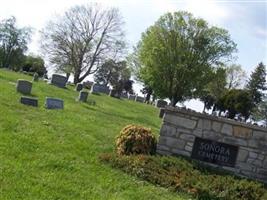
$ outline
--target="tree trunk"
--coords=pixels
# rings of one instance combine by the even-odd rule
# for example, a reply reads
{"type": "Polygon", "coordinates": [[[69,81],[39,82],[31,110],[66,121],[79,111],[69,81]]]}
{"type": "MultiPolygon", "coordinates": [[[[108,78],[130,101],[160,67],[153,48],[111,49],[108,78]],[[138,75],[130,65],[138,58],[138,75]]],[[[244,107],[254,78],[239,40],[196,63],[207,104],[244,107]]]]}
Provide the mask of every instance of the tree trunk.
{"type": "Polygon", "coordinates": [[[80,82],[81,82],[80,77],[79,79],[80,75],[80,72],[76,71],[74,74],[74,84],[76,84],[80,82]]]}
{"type": "Polygon", "coordinates": [[[68,82],[70,75],[70,73],[66,73],[67,82],[68,82]]]}
{"type": "Polygon", "coordinates": [[[172,97],[171,100],[171,104],[169,104],[173,107],[175,107],[178,101],[178,99],[174,97],[172,97]]]}

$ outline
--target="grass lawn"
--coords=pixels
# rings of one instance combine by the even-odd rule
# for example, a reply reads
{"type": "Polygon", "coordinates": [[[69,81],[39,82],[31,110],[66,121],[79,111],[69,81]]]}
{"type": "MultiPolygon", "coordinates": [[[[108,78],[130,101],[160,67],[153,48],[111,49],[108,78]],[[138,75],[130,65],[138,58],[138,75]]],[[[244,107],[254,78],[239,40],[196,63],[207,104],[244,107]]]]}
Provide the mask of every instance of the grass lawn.
{"type": "Polygon", "coordinates": [[[178,200],[189,199],[186,195],[171,192],[163,188],[154,186],[101,163],[98,158],[99,154],[114,151],[114,138],[126,124],[139,124],[150,128],[158,135],[161,121],[158,117],[158,110],[152,106],[126,100],[119,100],[103,95],[90,95],[89,98],[97,101],[95,106],[74,101],[78,94],[72,87],[61,89],[40,81],[33,84],[32,95],[39,98],[39,108],[22,105],[19,101],[21,94],[17,93],[15,87],[17,78],[31,80],[33,77],[0,69],[0,199],[30,199],[37,200],[42,199],[46,200],[53,199],[123,199],[161,199],[168,200],[174,199],[178,200]],[[45,97],[55,97],[64,99],[64,110],[45,110],[44,105],[45,97]]]}

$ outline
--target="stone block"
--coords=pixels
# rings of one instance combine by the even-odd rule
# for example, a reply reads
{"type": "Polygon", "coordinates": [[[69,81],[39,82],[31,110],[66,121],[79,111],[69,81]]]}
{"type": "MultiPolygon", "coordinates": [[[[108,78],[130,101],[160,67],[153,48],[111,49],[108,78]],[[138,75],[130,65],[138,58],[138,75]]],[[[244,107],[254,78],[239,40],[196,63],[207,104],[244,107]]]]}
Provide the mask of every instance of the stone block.
{"type": "Polygon", "coordinates": [[[193,130],[192,134],[198,137],[202,137],[203,133],[202,134],[202,129],[198,129],[198,128],[194,130],[193,130]]]}
{"type": "Polygon", "coordinates": [[[238,161],[245,162],[246,161],[248,157],[248,153],[250,153],[248,151],[243,149],[239,149],[238,155],[237,158],[238,161]]]}
{"type": "Polygon", "coordinates": [[[160,133],[160,135],[164,136],[175,137],[180,134],[176,132],[178,131],[177,130],[176,127],[167,125],[163,125],[161,128],[160,133]]]}
{"type": "Polygon", "coordinates": [[[32,86],[32,82],[26,80],[21,79],[17,80],[17,82],[16,88],[17,92],[19,92],[23,94],[31,94],[32,86]]]}
{"type": "Polygon", "coordinates": [[[165,138],[167,139],[166,141],[166,145],[171,148],[184,149],[185,145],[186,142],[180,139],[173,138],[169,137],[165,138]]]}
{"type": "Polygon", "coordinates": [[[191,152],[192,152],[192,148],[194,147],[186,145],[185,148],[186,151],[191,152]]]}
{"type": "Polygon", "coordinates": [[[223,139],[223,143],[224,142],[235,145],[242,146],[247,146],[247,141],[245,139],[237,138],[230,137],[226,137],[223,139]]]}
{"type": "Polygon", "coordinates": [[[83,89],[83,84],[82,83],[78,83],[77,85],[76,83],[76,87],[75,90],[79,92],[80,91],[83,89]]]}
{"type": "Polygon", "coordinates": [[[197,123],[197,129],[198,129],[202,130],[203,128],[203,120],[201,119],[199,119],[197,123]]]}
{"type": "Polygon", "coordinates": [[[157,149],[156,153],[157,151],[157,154],[161,155],[165,155],[169,156],[173,154],[172,153],[168,151],[161,150],[157,149]]]}
{"type": "Polygon", "coordinates": [[[194,129],[196,126],[196,121],[194,120],[190,120],[192,119],[185,118],[178,116],[172,115],[168,113],[165,113],[164,121],[165,121],[172,124],[176,125],[178,127],[183,127],[189,129],[194,129]]]}
{"type": "Polygon", "coordinates": [[[252,172],[253,170],[253,166],[250,165],[250,164],[242,162],[240,162],[236,164],[236,167],[240,168],[239,169],[252,172]]]}
{"type": "Polygon", "coordinates": [[[160,99],[156,101],[155,106],[156,107],[161,108],[165,108],[166,107],[168,103],[165,101],[160,99]]]}
{"type": "Polygon", "coordinates": [[[65,88],[67,83],[67,77],[57,74],[54,74],[52,75],[51,84],[61,88],[65,88]]]}
{"type": "Polygon", "coordinates": [[[194,142],[195,136],[194,135],[186,134],[181,134],[180,137],[182,140],[191,141],[189,142],[194,142]]]}
{"type": "Polygon", "coordinates": [[[254,152],[249,152],[249,158],[254,159],[256,159],[258,156],[258,154],[254,152]]]}
{"type": "Polygon", "coordinates": [[[233,134],[235,137],[248,138],[252,137],[252,129],[247,128],[238,126],[233,126],[233,134]]]}
{"type": "Polygon", "coordinates": [[[33,106],[34,107],[38,107],[38,99],[37,98],[27,97],[23,97],[25,96],[21,97],[20,102],[21,103],[25,105],[33,106]]]}
{"type": "Polygon", "coordinates": [[[172,150],[168,147],[164,145],[159,145],[158,143],[157,148],[157,150],[169,151],[172,150]]]}
{"type": "Polygon", "coordinates": [[[233,130],[232,125],[224,123],[222,127],[221,133],[222,132],[224,134],[232,136],[233,134],[233,130]]]}
{"type": "Polygon", "coordinates": [[[212,124],[212,130],[216,132],[220,132],[221,131],[222,123],[215,121],[213,121],[212,124]]]}
{"type": "Polygon", "coordinates": [[[77,100],[83,102],[87,102],[87,100],[89,93],[85,91],[81,91],[80,90],[79,95],[77,100]]]}
{"type": "Polygon", "coordinates": [[[171,151],[173,154],[174,155],[180,155],[188,157],[190,157],[191,154],[187,151],[178,149],[171,149],[171,151]]]}
{"type": "Polygon", "coordinates": [[[257,140],[248,140],[248,145],[249,147],[258,148],[259,146],[259,141],[257,140]]]}
{"type": "Polygon", "coordinates": [[[203,119],[203,130],[211,130],[211,120],[203,119]]]}
{"type": "Polygon", "coordinates": [[[213,140],[218,141],[224,137],[220,134],[210,131],[203,131],[203,138],[208,139],[209,139],[213,140]]]}
{"type": "Polygon", "coordinates": [[[266,140],[267,142],[267,132],[257,131],[253,131],[253,139],[266,140]]]}
{"type": "Polygon", "coordinates": [[[45,105],[46,109],[63,109],[64,107],[64,101],[61,99],[54,98],[48,97],[46,97],[46,100],[45,105]]]}
{"type": "Polygon", "coordinates": [[[160,108],[159,113],[159,118],[163,118],[165,113],[165,108],[160,108]]]}

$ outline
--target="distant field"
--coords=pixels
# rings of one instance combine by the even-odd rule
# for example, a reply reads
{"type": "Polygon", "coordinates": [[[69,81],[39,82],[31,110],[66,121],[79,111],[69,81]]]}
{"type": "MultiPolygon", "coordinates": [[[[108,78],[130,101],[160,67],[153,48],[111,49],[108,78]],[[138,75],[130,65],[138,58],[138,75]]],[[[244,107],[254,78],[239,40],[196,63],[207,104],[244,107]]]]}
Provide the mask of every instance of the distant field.
{"type": "Polygon", "coordinates": [[[31,80],[32,77],[0,69],[0,199],[31,199],[36,200],[42,199],[46,200],[53,199],[123,199],[150,199],[179,200],[190,199],[186,195],[171,192],[163,188],[154,186],[101,163],[98,158],[99,154],[114,151],[114,138],[126,124],[139,124],[151,128],[158,136],[161,121],[158,117],[158,110],[150,105],[124,100],[119,100],[103,95],[90,95],[89,98],[96,101],[96,107],[85,103],[79,103],[74,100],[78,94],[72,87],[61,89],[41,81],[33,84],[32,95],[39,98],[39,107],[35,108],[26,106],[19,103],[20,94],[15,91],[16,80],[20,78],[31,80]],[[63,98],[65,105],[65,110],[45,110],[44,105],[45,96],[63,98]]]}

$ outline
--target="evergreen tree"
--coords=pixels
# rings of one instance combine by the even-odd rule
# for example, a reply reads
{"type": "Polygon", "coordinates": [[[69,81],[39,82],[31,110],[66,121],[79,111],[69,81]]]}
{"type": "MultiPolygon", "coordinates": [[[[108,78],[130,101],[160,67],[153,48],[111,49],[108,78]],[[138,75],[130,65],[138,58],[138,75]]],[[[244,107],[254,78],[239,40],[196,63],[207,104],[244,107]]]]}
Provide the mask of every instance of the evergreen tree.
{"type": "Polygon", "coordinates": [[[250,76],[249,81],[247,85],[247,89],[248,89],[251,95],[254,107],[259,104],[262,100],[263,95],[263,91],[267,89],[266,86],[266,70],[265,66],[261,61],[255,69],[250,76]]]}

